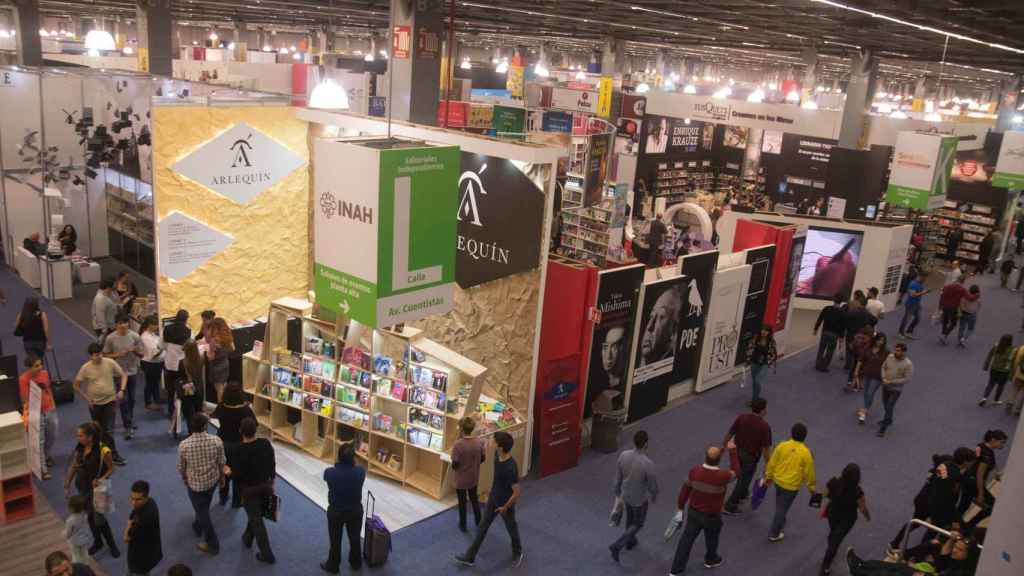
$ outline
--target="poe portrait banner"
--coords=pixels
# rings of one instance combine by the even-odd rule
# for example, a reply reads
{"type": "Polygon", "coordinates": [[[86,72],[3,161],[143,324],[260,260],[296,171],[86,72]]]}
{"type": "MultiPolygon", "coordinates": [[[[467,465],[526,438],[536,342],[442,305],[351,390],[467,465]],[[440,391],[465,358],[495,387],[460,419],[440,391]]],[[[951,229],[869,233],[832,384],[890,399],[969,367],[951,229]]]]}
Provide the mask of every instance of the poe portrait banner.
{"type": "Polygon", "coordinates": [[[674,364],[674,384],[695,380],[698,374],[707,316],[719,254],[718,250],[714,250],[686,256],[681,260],[680,273],[688,278],[685,292],[686,296],[680,321],[678,343],[674,364]]]}
{"type": "Polygon", "coordinates": [[[629,421],[634,421],[656,412],[667,403],[668,389],[672,382],[681,323],[683,315],[686,289],[689,279],[684,275],[644,285],[639,303],[640,317],[639,328],[634,338],[632,382],[627,400],[629,412],[629,421]]]}
{"type": "Polygon", "coordinates": [[[748,357],[747,349],[750,343],[765,322],[765,312],[768,301],[775,251],[775,245],[747,249],[746,263],[751,266],[750,278],[745,302],[738,346],[736,353],[736,366],[741,366],[747,363],[748,357]]]}
{"type": "Polygon", "coordinates": [[[643,279],[645,268],[642,264],[599,272],[597,296],[594,307],[600,316],[593,329],[587,380],[586,404],[584,408],[584,417],[589,419],[595,406],[601,411],[625,409],[626,405],[629,357],[639,294],[643,279]]]}

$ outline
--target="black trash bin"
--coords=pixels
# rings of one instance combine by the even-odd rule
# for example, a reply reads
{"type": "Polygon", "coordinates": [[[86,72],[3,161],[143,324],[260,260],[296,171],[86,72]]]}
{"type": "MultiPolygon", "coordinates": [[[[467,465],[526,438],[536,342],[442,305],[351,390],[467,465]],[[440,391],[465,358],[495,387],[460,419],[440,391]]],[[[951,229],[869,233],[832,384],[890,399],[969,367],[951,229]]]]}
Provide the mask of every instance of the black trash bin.
{"type": "Polygon", "coordinates": [[[591,443],[593,449],[603,453],[614,453],[618,451],[618,437],[624,425],[626,415],[624,410],[609,412],[595,412],[592,420],[591,443]]]}

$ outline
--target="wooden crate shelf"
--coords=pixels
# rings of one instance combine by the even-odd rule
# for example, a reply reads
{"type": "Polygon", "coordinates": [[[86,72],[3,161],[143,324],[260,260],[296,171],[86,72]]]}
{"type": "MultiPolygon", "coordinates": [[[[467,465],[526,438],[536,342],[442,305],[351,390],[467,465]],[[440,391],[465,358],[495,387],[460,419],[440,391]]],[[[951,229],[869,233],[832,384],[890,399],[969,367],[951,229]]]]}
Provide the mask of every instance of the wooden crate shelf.
{"type": "Polygon", "coordinates": [[[0,521],[6,524],[35,515],[35,497],[30,468],[26,434],[21,414],[15,411],[0,415],[0,506],[0,521]]]}

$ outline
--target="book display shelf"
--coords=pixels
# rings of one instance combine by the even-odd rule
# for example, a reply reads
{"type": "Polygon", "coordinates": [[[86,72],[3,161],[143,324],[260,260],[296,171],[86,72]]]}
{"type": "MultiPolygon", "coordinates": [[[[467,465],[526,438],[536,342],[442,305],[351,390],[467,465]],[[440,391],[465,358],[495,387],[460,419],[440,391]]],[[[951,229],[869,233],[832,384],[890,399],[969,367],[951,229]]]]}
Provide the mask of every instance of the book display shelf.
{"type": "Polygon", "coordinates": [[[31,477],[32,473],[30,468],[25,425],[20,412],[12,411],[0,415],[0,500],[2,504],[0,511],[0,522],[9,523],[33,516],[35,512],[34,491],[31,477]]]}
{"type": "Polygon", "coordinates": [[[372,473],[391,479],[441,500],[448,492],[449,453],[458,435],[458,421],[465,415],[479,415],[485,435],[498,429],[525,428],[525,423],[511,408],[482,395],[482,377],[486,368],[428,339],[416,328],[374,329],[343,317],[331,321],[311,316],[312,304],[285,298],[271,304],[264,343],[243,357],[243,387],[253,398],[253,409],[260,425],[272,431],[275,440],[289,442],[316,458],[333,463],[339,444],[354,443],[358,463],[372,473]],[[290,318],[298,318],[302,325],[301,350],[288,348],[287,325],[290,318]]]}

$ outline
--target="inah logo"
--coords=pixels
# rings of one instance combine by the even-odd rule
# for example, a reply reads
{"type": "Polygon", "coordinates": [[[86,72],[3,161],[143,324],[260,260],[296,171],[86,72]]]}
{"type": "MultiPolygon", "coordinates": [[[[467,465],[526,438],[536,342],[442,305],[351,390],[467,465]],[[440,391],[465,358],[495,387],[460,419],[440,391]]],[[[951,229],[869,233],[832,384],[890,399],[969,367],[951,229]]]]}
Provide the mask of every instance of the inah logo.
{"type": "Polygon", "coordinates": [[[251,151],[253,147],[250,141],[252,137],[251,132],[246,138],[236,140],[229,148],[235,151],[235,154],[231,168],[236,168],[244,164],[244,167],[251,167],[251,163],[248,157],[247,149],[251,151]]]}
{"type": "Polygon", "coordinates": [[[485,195],[488,194],[484,188],[480,176],[487,170],[487,164],[482,164],[478,174],[468,170],[460,176],[459,183],[459,188],[463,190],[463,182],[467,182],[463,193],[457,215],[458,221],[463,221],[465,217],[468,221],[477,226],[483,227],[480,217],[476,196],[476,190],[485,195]]]}
{"type": "Polygon", "coordinates": [[[332,218],[337,212],[337,202],[334,196],[331,192],[325,190],[321,195],[320,200],[320,207],[323,214],[327,219],[332,218]]]}

